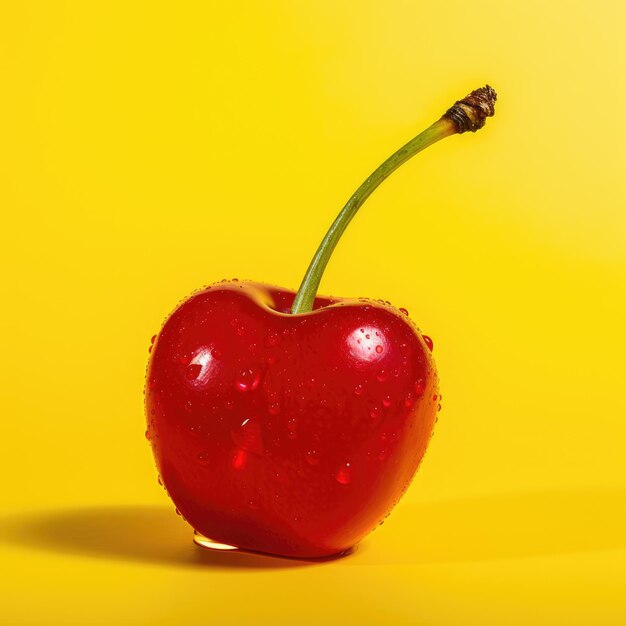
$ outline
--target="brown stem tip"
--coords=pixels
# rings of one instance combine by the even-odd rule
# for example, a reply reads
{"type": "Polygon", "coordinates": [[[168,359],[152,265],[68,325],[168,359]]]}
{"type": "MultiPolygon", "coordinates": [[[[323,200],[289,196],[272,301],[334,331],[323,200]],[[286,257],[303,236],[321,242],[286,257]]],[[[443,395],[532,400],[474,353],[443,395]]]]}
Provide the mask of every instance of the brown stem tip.
{"type": "Polygon", "coordinates": [[[494,89],[488,85],[475,90],[464,98],[458,101],[445,113],[443,117],[447,118],[453,122],[459,134],[469,131],[475,132],[484,126],[486,118],[494,115],[497,95],[494,89]]]}

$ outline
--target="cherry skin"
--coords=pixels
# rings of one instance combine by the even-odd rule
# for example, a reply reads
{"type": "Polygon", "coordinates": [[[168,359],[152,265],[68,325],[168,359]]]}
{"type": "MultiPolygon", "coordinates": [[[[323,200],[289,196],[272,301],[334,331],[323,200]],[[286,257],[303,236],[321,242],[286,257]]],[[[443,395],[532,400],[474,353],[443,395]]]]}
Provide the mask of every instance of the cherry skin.
{"type": "Polygon", "coordinates": [[[390,306],[366,300],[316,298],[313,312],[289,315],[295,292],[255,283],[233,281],[204,288],[182,303],[166,321],[151,349],[146,388],[148,435],[162,482],[179,511],[194,529],[213,540],[245,549],[287,556],[310,558],[334,555],[353,547],[388,514],[407,488],[425,452],[437,416],[438,382],[431,351],[408,316],[390,306]]]}

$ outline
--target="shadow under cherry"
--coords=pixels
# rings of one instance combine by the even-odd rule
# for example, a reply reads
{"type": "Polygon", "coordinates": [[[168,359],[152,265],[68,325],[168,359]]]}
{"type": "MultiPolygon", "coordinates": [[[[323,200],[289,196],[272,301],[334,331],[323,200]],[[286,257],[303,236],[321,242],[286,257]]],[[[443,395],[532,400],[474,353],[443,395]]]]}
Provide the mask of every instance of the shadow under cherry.
{"type": "Polygon", "coordinates": [[[274,557],[236,550],[226,551],[214,551],[199,547],[192,542],[193,530],[170,507],[148,506],[113,506],[41,512],[5,519],[0,522],[0,540],[32,549],[83,556],[193,568],[245,569],[277,569],[304,567],[318,562],[274,557]]]}
{"type": "MultiPolygon", "coordinates": [[[[471,562],[570,554],[626,548],[626,491],[580,489],[498,494],[419,503],[401,503],[383,527],[360,544],[358,552],[339,560],[353,565],[436,564],[471,562]]],[[[211,551],[192,544],[192,529],[168,507],[152,506],[110,506],[29,513],[0,520],[0,541],[30,549],[98,558],[193,568],[229,570],[260,570],[294,568],[321,565],[325,561],[288,559],[242,551],[211,551]]]]}

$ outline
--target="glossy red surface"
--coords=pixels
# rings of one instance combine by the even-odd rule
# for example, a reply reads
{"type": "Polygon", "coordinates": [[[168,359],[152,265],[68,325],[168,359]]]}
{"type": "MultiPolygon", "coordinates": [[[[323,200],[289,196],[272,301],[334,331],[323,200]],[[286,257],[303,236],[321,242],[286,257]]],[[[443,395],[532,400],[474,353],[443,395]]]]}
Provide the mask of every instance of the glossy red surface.
{"type": "Polygon", "coordinates": [[[408,317],[392,307],[374,301],[316,299],[314,311],[300,315],[288,314],[294,292],[254,283],[229,282],[211,286],[191,296],[167,319],[152,348],[146,386],[148,433],[161,479],[179,511],[197,531],[217,541],[252,550],[297,557],[317,557],[335,554],[351,548],[382,521],[407,488],[419,464],[431,436],[438,405],[437,377],[430,349],[408,317]]]}

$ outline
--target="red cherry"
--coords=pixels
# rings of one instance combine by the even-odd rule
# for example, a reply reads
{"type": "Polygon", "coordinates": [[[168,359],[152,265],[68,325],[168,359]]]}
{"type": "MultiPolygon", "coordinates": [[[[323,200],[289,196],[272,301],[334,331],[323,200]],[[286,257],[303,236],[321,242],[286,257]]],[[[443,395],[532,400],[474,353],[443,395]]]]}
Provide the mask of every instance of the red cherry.
{"type": "Polygon", "coordinates": [[[145,396],[149,438],[161,480],[181,516],[199,533],[216,542],[251,550],[296,557],[321,557],[346,552],[380,523],[403,494],[423,456],[437,418],[440,399],[430,337],[420,335],[404,309],[396,310],[387,302],[316,297],[322,274],[342,233],[367,197],[400,165],[429,145],[452,134],[478,130],[494,112],[495,92],[487,85],[454,104],[441,118],[387,159],[354,193],[324,237],[297,292],[233,279],[200,291],[181,304],[151,341],[145,396]]]}
{"type": "Polygon", "coordinates": [[[407,317],[386,305],[318,298],[315,311],[301,315],[285,315],[278,310],[292,303],[294,292],[253,283],[238,282],[237,286],[224,283],[193,295],[172,314],[159,334],[148,368],[147,406],[155,436],[150,438],[160,476],[177,508],[194,529],[213,540],[253,550],[299,557],[318,557],[342,552],[357,543],[386,516],[415,472],[427,446],[436,417],[437,405],[427,401],[438,392],[433,359],[407,317]],[[269,336],[280,337],[280,359],[271,365],[265,358],[276,346],[263,340],[269,336]],[[367,334],[386,348],[382,351],[365,349],[356,341],[367,334]],[[382,371],[399,371],[399,376],[380,377],[382,371]],[[249,350],[250,341],[261,346],[253,356],[249,350]],[[421,397],[416,392],[416,380],[425,388],[421,397]],[[247,328],[244,336],[236,331],[240,324],[247,328]],[[190,357],[187,365],[181,363],[180,354],[190,357]],[[229,322],[236,317],[239,322],[234,328],[229,322]]]}
{"type": "Polygon", "coordinates": [[[429,336],[425,335],[422,335],[422,337],[424,341],[428,347],[431,352],[433,351],[434,345],[432,340],[429,336]]]}

